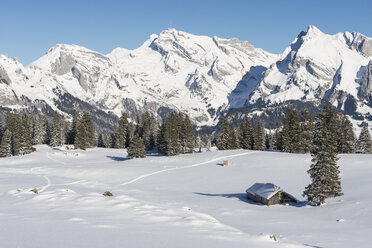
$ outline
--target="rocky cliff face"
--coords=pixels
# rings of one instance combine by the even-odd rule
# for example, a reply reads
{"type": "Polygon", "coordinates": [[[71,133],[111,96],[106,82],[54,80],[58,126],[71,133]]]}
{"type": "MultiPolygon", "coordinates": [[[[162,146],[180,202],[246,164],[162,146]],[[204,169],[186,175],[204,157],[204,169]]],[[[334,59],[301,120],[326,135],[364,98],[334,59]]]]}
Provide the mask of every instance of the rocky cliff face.
{"type": "Polygon", "coordinates": [[[325,34],[312,25],[307,30],[300,33],[287,49],[280,55],[274,55],[252,46],[249,42],[236,39],[224,39],[216,37],[198,36],[173,29],[166,30],[157,35],[153,35],[139,48],[132,50],[117,48],[107,56],[77,45],[57,45],[49,50],[45,55],[26,68],[16,60],[0,55],[0,106],[8,108],[27,111],[41,111],[49,113],[56,109],[69,115],[74,110],[91,109],[102,123],[109,123],[124,111],[133,117],[145,111],[149,111],[163,118],[172,111],[181,111],[189,114],[197,125],[215,125],[222,113],[243,111],[246,115],[261,113],[269,115],[273,107],[295,102],[310,103],[315,106],[322,101],[327,101],[359,120],[371,118],[370,113],[372,109],[372,39],[357,33],[344,32],[333,35],[325,34]]]}

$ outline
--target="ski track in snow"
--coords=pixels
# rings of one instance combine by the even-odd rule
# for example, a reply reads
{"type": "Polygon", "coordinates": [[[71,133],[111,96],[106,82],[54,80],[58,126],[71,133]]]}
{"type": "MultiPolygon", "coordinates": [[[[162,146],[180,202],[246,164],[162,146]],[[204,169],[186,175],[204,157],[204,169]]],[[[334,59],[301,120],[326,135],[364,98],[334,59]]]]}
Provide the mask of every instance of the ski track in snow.
{"type": "Polygon", "coordinates": [[[165,169],[158,171],[142,175],[125,183],[119,184],[121,186],[125,186],[136,182],[144,178],[145,178],[158,174],[174,170],[190,168],[199,166],[214,162],[219,161],[219,160],[228,158],[241,156],[250,154],[257,153],[253,151],[254,152],[246,152],[238,154],[231,155],[219,157],[214,159],[190,165],[180,167],[176,167],[165,169]]]}

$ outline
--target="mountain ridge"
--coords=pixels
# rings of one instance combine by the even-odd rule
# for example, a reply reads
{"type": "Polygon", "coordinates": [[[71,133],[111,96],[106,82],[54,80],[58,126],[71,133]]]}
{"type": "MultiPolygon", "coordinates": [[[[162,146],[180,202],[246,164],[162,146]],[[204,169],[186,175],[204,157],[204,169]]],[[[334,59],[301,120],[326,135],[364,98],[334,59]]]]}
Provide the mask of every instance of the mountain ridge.
{"type": "Polygon", "coordinates": [[[159,35],[153,34],[138,48],[131,50],[119,47],[105,55],[77,45],[58,44],[49,49],[47,53],[26,67],[16,60],[0,54],[0,92],[3,97],[0,101],[0,106],[23,111],[48,112],[58,110],[69,115],[74,108],[80,110],[91,108],[106,114],[105,118],[116,118],[122,112],[127,112],[132,119],[146,110],[164,119],[173,110],[187,113],[199,127],[215,125],[221,116],[234,109],[251,109],[251,115],[259,113],[254,111],[257,106],[267,107],[291,101],[299,101],[312,102],[327,101],[360,121],[364,119],[369,120],[372,107],[372,39],[359,33],[341,32],[334,35],[325,34],[315,26],[310,25],[307,30],[301,32],[282,54],[272,54],[253,46],[247,41],[241,41],[236,38],[226,39],[217,37],[199,36],[172,29],[163,30],[159,35]],[[348,111],[350,103],[352,111],[348,111]]]}

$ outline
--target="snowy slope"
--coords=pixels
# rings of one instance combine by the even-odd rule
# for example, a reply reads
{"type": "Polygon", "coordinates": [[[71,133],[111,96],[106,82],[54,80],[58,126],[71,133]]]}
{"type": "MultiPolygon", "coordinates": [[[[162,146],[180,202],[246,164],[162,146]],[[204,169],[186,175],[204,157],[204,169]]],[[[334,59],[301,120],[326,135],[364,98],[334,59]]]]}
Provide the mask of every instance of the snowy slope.
{"type": "MultiPolygon", "coordinates": [[[[325,100],[344,110],[348,108],[345,105],[345,101],[350,100],[361,109],[369,102],[365,101],[366,97],[361,97],[361,90],[363,83],[367,88],[370,87],[368,67],[372,60],[372,39],[364,36],[362,34],[346,32],[329,35],[322,32],[314,26],[309,26],[307,31],[300,34],[284,52],[279,60],[267,70],[258,88],[249,100],[249,104],[254,104],[258,99],[268,103],[281,103],[290,100],[300,100],[304,101],[325,100]]],[[[369,89],[365,94],[366,95],[372,95],[372,91],[369,89]]]]}
{"type": "MultiPolygon", "coordinates": [[[[266,67],[276,60],[277,56],[255,48],[247,42],[236,39],[225,39],[193,35],[173,29],[168,29],[157,35],[153,35],[140,47],[132,51],[118,48],[106,56],[80,46],[60,44],[52,48],[42,57],[26,68],[19,65],[28,77],[20,83],[18,78],[11,80],[18,83],[2,87],[7,89],[7,95],[13,89],[18,96],[24,95],[32,101],[40,100],[44,101],[53,109],[61,109],[56,102],[61,103],[65,93],[102,110],[120,115],[124,111],[133,116],[144,111],[148,110],[154,113],[159,112],[161,107],[171,110],[183,111],[189,114],[197,124],[213,124],[213,120],[217,117],[217,111],[228,104],[228,96],[242,77],[254,66],[266,67]]],[[[0,64],[10,64],[5,61],[0,64]]]]}
{"type": "Polygon", "coordinates": [[[126,150],[104,149],[92,149],[85,151],[54,149],[40,145],[35,153],[20,157],[0,158],[0,239],[2,248],[18,247],[27,248],[62,247],[208,247],[335,247],[370,247],[370,234],[372,230],[372,201],[369,195],[372,174],[371,155],[341,155],[339,162],[344,196],[330,200],[322,207],[311,207],[304,204],[266,206],[247,201],[245,197],[245,190],[256,182],[273,183],[302,201],[302,192],[310,181],[306,172],[311,162],[309,154],[293,154],[237,150],[233,151],[215,151],[170,157],[150,156],[144,159],[125,160],[126,150]],[[114,197],[105,197],[101,194],[108,190],[113,193],[114,197]],[[229,167],[220,166],[224,159],[229,159],[229,167]],[[278,241],[270,240],[270,234],[274,234],[278,241]],[[38,195],[29,191],[36,187],[38,195]]]}
{"type": "MultiPolygon", "coordinates": [[[[241,108],[251,110],[258,106],[263,107],[278,106],[291,100],[310,102],[316,106],[323,100],[328,101],[358,121],[372,120],[372,39],[357,33],[346,32],[330,35],[324,33],[314,26],[309,26],[307,32],[303,31],[281,55],[274,55],[252,46],[248,41],[241,41],[235,38],[229,39],[194,35],[173,29],[169,29],[158,34],[154,34],[137,49],[131,50],[116,48],[107,56],[80,46],[60,44],[52,48],[42,57],[27,67],[23,67],[17,60],[0,55],[0,106],[18,109],[40,110],[50,114],[55,109],[70,115],[74,109],[79,110],[88,109],[99,115],[98,119],[108,120],[126,111],[132,118],[145,111],[149,111],[161,117],[166,117],[170,111],[181,111],[190,115],[196,125],[213,125],[217,123],[221,115],[229,111],[241,108]]],[[[266,112],[261,108],[259,114],[266,112]]]]}

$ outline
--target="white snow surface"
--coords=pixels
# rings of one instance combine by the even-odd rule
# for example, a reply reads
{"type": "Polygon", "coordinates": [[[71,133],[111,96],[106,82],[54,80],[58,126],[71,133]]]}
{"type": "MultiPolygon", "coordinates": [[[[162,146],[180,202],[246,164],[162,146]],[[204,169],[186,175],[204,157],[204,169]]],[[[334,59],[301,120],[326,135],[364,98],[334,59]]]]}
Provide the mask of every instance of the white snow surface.
{"type": "Polygon", "coordinates": [[[127,160],[125,150],[96,148],[85,151],[37,146],[37,152],[24,156],[0,159],[0,243],[2,248],[20,247],[25,248],[74,247],[224,247],[348,247],[370,247],[370,235],[372,231],[372,199],[370,195],[372,171],[372,155],[353,154],[340,156],[339,162],[344,196],[328,200],[325,205],[314,207],[305,204],[265,206],[245,199],[245,189],[256,182],[271,182],[281,186],[298,199],[303,201],[302,192],[310,181],[307,171],[311,163],[310,154],[294,154],[240,150],[228,151],[215,151],[168,157],[150,154],[146,158],[127,160]],[[113,197],[102,196],[105,191],[113,192],[113,197]],[[229,160],[229,167],[221,166],[223,160],[229,160]],[[277,241],[271,240],[270,235],[275,235],[277,241]],[[29,191],[38,188],[38,194],[29,191]]]}
{"type": "Polygon", "coordinates": [[[270,199],[280,188],[277,186],[271,183],[256,183],[253,185],[245,191],[250,193],[252,193],[251,194],[260,196],[266,199],[270,199]],[[277,190],[274,190],[275,189],[277,190]]]}
{"type": "MultiPolygon", "coordinates": [[[[221,107],[226,107],[229,101],[228,96],[252,66],[261,66],[266,68],[279,57],[254,47],[246,41],[194,35],[173,29],[168,29],[157,35],[153,35],[138,48],[133,50],[116,48],[107,56],[77,45],[59,44],[49,49],[46,54],[25,68],[20,63],[15,64],[8,59],[4,60],[1,54],[0,68],[3,64],[12,81],[10,85],[0,84],[0,93],[5,94],[10,98],[14,95],[19,98],[25,96],[33,102],[38,101],[44,101],[56,110],[55,100],[59,94],[68,93],[77,98],[94,105],[105,111],[110,111],[120,116],[122,112],[128,112],[128,103],[122,100],[132,100],[137,109],[156,112],[158,108],[163,106],[189,114],[196,124],[205,125],[214,124],[216,115],[209,113],[215,112],[221,107]],[[14,75],[13,71],[18,70],[17,66],[27,75],[27,79],[20,80],[19,75],[14,75]]],[[[4,102],[3,106],[11,105],[4,102]]]]}

